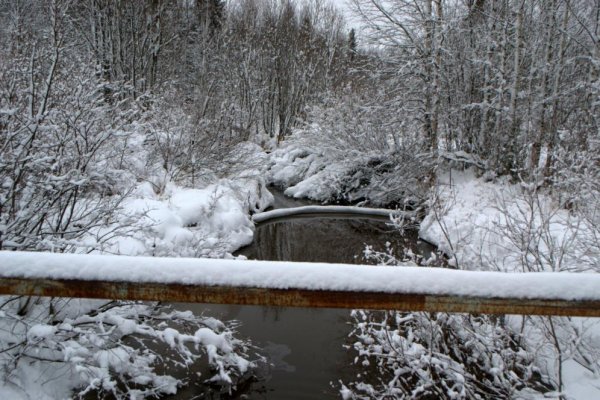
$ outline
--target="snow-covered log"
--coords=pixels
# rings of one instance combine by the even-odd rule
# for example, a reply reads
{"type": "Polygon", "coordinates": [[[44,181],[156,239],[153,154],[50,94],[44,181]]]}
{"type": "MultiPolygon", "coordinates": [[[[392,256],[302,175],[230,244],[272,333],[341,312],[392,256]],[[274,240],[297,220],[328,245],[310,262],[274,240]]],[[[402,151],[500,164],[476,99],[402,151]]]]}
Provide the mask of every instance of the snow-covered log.
{"type": "Polygon", "coordinates": [[[363,266],[357,265],[205,259],[108,256],[24,252],[0,252],[0,294],[105,298],[290,306],[389,309],[479,313],[600,316],[600,275],[591,273],[513,273],[462,271],[437,268],[363,266]]]}
{"type": "Polygon", "coordinates": [[[415,213],[396,210],[350,206],[301,206],[303,207],[286,208],[273,210],[254,214],[252,219],[255,223],[259,223],[274,219],[290,217],[302,215],[351,215],[373,217],[379,217],[388,218],[391,216],[397,216],[401,215],[409,217],[415,213]]]}

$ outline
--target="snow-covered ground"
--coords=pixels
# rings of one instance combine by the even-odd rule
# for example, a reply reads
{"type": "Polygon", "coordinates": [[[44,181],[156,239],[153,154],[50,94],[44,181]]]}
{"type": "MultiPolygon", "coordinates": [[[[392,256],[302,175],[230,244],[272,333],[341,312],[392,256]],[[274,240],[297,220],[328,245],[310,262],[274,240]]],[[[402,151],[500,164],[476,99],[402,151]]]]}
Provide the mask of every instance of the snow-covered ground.
{"type": "MultiPolygon", "coordinates": [[[[580,212],[564,209],[549,195],[538,189],[527,185],[511,184],[502,180],[493,182],[476,177],[472,170],[464,171],[451,171],[441,175],[431,200],[429,213],[421,225],[420,236],[436,245],[450,257],[450,262],[463,269],[527,272],[553,271],[560,279],[563,271],[594,272],[583,276],[592,278],[600,269],[600,244],[597,240],[599,226],[580,212]]],[[[596,319],[571,318],[554,321],[557,336],[563,341],[561,347],[563,391],[569,399],[587,400],[600,398],[600,378],[596,371],[598,353],[600,349],[600,322],[596,319]]],[[[556,348],[552,348],[551,339],[540,332],[548,322],[536,321],[525,333],[533,347],[539,347],[538,361],[551,376],[559,372],[556,348]]],[[[514,317],[509,321],[517,330],[522,328],[522,319],[514,317]]],[[[562,290],[577,293],[581,288],[569,288],[565,285],[562,290]]]]}
{"type": "Polygon", "coordinates": [[[379,206],[385,206],[400,201],[406,204],[417,204],[426,196],[425,185],[422,184],[425,169],[412,167],[419,155],[406,152],[398,152],[378,150],[362,151],[340,148],[338,143],[323,143],[313,144],[302,135],[307,133],[300,130],[281,147],[271,153],[268,179],[277,186],[284,188],[287,196],[298,198],[306,198],[325,203],[341,202],[358,203],[379,206]]]}
{"type": "Polygon", "coordinates": [[[260,181],[237,181],[224,179],[200,189],[182,187],[172,183],[168,183],[163,193],[157,195],[150,184],[146,182],[138,185],[130,197],[123,202],[123,215],[132,221],[133,229],[125,236],[116,237],[107,247],[105,252],[127,255],[178,256],[199,257],[222,257],[251,242],[253,237],[254,225],[250,218],[250,212],[262,210],[271,204],[272,196],[260,181]]]}
{"type": "Polygon", "coordinates": [[[451,257],[451,262],[464,269],[515,271],[600,271],[600,245],[596,241],[598,227],[578,213],[563,208],[547,194],[528,185],[510,184],[503,180],[492,182],[477,178],[471,170],[463,172],[455,171],[441,175],[430,201],[430,212],[421,225],[419,233],[422,238],[437,245],[441,250],[451,257]]]}

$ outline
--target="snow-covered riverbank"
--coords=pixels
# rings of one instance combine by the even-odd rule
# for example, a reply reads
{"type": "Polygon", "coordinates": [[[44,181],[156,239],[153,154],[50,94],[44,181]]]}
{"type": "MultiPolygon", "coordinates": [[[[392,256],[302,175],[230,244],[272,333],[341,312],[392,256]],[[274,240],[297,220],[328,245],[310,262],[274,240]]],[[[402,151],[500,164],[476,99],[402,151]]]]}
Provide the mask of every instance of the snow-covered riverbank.
{"type": "MultiPolygon", "coordinates": [[[[506,180],[488,181],[476,177],[473,171],[452,171],[441,175],[430,202],[430,212],[420,226],[420,236],[435,244],[450,257],[450,262],[462,269],[527,272],[591,272],[595,275],[600,269],[600,256],[599,227],[595,218],[598,205],[592,202],[576,211],[564,209],[556,200],[542,190],[528,185],[510,184],[506,180]]],[[[513,317],[508,320],[514,331],[524,330],[524,337],[531,347],[538,349],[538,365],[550,376],[562,383],[564,395],[568,398],[582,400],[600,398],[600,378],[592,371],[598,368],[598,356],[600,352],[600,320],[579,318],[557,319],[553,322],[533,319],[527,324],[520,318],[513,317]],[[549,324],[557,326],[548,331],[549,324]]],[[[571,290],[564,286],[562,290],[571,290]]]]}
{"type": "MultiPolygon", "coordinates": [[[[186,379],[175,378],[175,366],[188,367],[198,372],[197,364],[211,364],[202,379],[228,387],[253,368],[255,356],[247,351],[247,343],[236,338],[232,327],[211,317],[174,310],[155,304],[78,299],[5,297],[0,315],[1,364],[6,370],[0,388],[0,399],[60,399],[91,392],[118,398],[143,398],[175,393],[186,379]],[[162,372],[167,365],[173,366],[173,370],[162,372]],[[156,346],[167,348],[168,352],[156,350],[156,346]],[[139,344],[130,343],[134,335],[139,344]],[[159,345],[146,345],[146,340],[159,345]]],[[[218,179],[216,172],[206,169],[195,180],[175,179],[176,173],[163,169],[166,164],[155,158],[158,145],[148,142],[146,132],[131,132],[124,138],[127,157],[112,173],[120,179],[113,180],[109,196],[104,197],[112,207],[103,209],[107,218],[99,218],[76,239],[39,241],[41,249],[59,251],[66,246],[73,252],[94,254],[74,257],[99,257],[103,254],[162,257],[232,257],[231,252],[252,241],[254,226],[249,214],[267,208],[274,199],[266,188],[260,167],[265,155],[259,147],[249,143],[241,143],[233,152],[245,162],[236,172],[218,179]]],[[[78,202],[75,212],[81,214],[83,221],[96,215],[94,207],[100,194],[92,193],[78,202]]],[[[19,238],[3,237],[5,246],[19,248],[19,238]]],[[[7,256],[15,261],[21,253],[9,252],[7,256]]],[[[120,266],[120,271],[127,272],[127,266],[120,266]]],[[[44,257],[35,252],[35,258],[44,257]]]]}
{"type": "Polygon", "coordinates": [[[272,196],[260,180],[238,180],[224,179],[203,188],[188,188],[169,183],[162,194],[156,194],[148,183],[138,185],[132,195],[123,202],[123,215],[135,221],[132,225],[136,228],[129,236],[116,238],[108,250],[111,253],[127,255],[177,256],[198,257],[224,257],[252,241],[254,226],[249,212],[262,211],[272,203],[272,196]]]}
{"type": "Polygon", "coordinates": [[[438,246],[459,267],[465,269],[533,272],[552,271],[600,271],[600,245],[597,241],[600,230],[593,220],[594,204],[589,204],[591,210],[583,208],[577,211],[565,209],[547,193],[529,185],[510,184],[506,180],[488,181],[476,177],[472,171],[453,171],[440,176],[429,204],[429,213],[420,226],[420,236],[438,246]]]}

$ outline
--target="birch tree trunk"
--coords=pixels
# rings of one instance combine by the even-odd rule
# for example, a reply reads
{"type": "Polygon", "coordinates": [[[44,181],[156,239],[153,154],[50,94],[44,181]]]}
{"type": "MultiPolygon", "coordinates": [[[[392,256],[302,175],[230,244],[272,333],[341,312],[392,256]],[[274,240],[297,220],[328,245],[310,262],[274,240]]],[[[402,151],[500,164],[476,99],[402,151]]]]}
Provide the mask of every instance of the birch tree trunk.
{"type": "Polygon", "coordinates": [[[425,34],[425,43],[424,48],[425,52],[423,56],[424,67],[425,91],[425,99],[424,122],[423,129],[426,142],[426,148],[434,151],[437,147],[437,118],[435,101],[435,87],[436,83],[435,74],[435,50],[434,46],[435,24],[432,6],[433,0],[423,0],[423,22],[425,34]]]}
{"type": "Polygon", "coordinates": [[[553,69],[552,98],[552,114],[550,118],[549,130],[547,133],[547,156],[543,168],[544,177],[549,178],[554,160],[554,150],[558,143],[559,139],[558,134],[561,103],[559,90],[564,70],[565,58],[565,54],[567,43],[567,31],[570,17],[569,12],[570,4],[570,0],[564,0],[564,5],[561,28],[559,33],[560,39],[558,54],[558,58],[553,69]]]}
{"type": "MultiPolygon", "coordinates": [[[[515,40],[513,61],[512,72],[513,70],[512,83],[510,93],[510,98],[509,113],[511,120],[511,125],[508,133],[507,144],[510,153],[515,152],[515,146],[512,144],[515,142],[520,130],[520,121],[517,114],[517,103],[521,79],[521,52],[523,45],[523,17],[525,0],[517,0],[515,7],[516,18],[515,27],[515,40]]],[[[509,162],[512,164],[515,158],[514,153],[511,161],[509,162]]]]}

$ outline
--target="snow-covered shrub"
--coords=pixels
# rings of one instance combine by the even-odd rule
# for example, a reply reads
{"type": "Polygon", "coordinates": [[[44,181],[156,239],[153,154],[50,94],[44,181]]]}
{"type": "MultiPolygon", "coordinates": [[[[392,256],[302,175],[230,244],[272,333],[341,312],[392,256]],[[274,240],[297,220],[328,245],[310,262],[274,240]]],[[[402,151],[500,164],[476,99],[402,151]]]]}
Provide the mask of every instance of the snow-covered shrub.
{"type": "Polygon", "coordinates": [[[550,391],[553,387],[545,382],[534,362],[534,355],[523,348],[519,336],[506,329],[501,318],[439,313],[372,312],[355,309],[352,314],[354,331],[350,335],[354,342],[351,348],[357,353],[354,362],[363,369],[356,381],[342,384],[341,392],[343,399],[378,399],[383,398],[406,399],[451,399],[516,398],[525,393],[542,393],[550,391]]]}
{"type": "Polygon", "coordinates": [[[357,105],[340,105],[340,109],[314,108],[311,114],[311,123],[295,131],[293,136],[286,140],[285,144],[271,154],[270,180],[275,184],[286,188],[286,194],[298,198],[305,197],[324,202],[359,202],[376,205],[395,205],[415,207],[423,203],[427,196],[428,180],[433,161],[429,155],[419,152],[418,142],[407,135],[400,135],[397,130],[403,129],[402,124],[392,119],[383,124],[379,120],[385,116],[381,106],[375,110],[357,105]],[[348,107],[355,111],[351,113],[348,107]]]}
{"type": "MultiPolygon", "coordinates": [[[[536,394],[540,396],[553,390],[556,385],[547,368],[538,365],[537,348],[528,341],[516,322],[499,316],[437,313],[407,313],[396,311],[379,311],[353,310],[351,316],[353,329],[349,337],[352,344],[347,347],[355,352],[354,364],[361,369],[355,381],[341,383],[341,394],[344,399],[447,399],[528,398],[536,394]]],[[[383,252],[379,252],[368,246],[364,253],[365,257],[382,265],[400,268],[408,262],[429,265],[439,265],[439,261],[434,258],[427,260],[420,259],[410,252],[398,255],[389,247],[383,252]]]]}
{"type": "Polygon", "coordinates": [[[109,223],[124,194],[119,192],[118,182],[123,171],[118,169],[118,145],[126,135],[120,128],[124,118],[116,108],[102,103],[92,82],[81,78],[48,87],[43,98],[29,101],[40,101],[38,113],[33,115],[28,109],[26,96],[14,100],[10,115],[5,115],[4,133],[0,136],[0,180],[2,188],[0,192],[0,247],[61,251],[73,251],[78,245],[77,241],[100,226],[109,223]],[[55,98],[59,98],[65,108],[53,108],[49,103],[55,98]]]}
{"type": "Polygon", "coordinates": [[[220,178],[242,175],[258,178],[264,167],[265,161],[261,156],[265,152],[248,141],[246,135],[236,130],[232,121],[222,121],[226,116],[221,116],[217,119],[200,114],[200,111],[182,102],[167,90],[167,93],[157,100],[155,113],[161,116],[160,118],[150,118],[140,127],[144,134],[144,145],[147,156],[145,168],[139,177],[149,180],[154,186],[157,193],[162,192],[167,184],[171,182],[191,187],[201,187],[211,183],[220,178]]]}
{"type": "Polygon", "coordinates": [[[79,397],[91,393],[99,397],[138,399],[176,393],[179,386],[186,383],[185,378],[174,378],[172,372],[204,364],[205,376],[199,377],[200,381],[216,383],[229,389],[255,366],[248,358],[248,345],[234,338],[232,327],[210,317],[196,316],[190,312],[173,311],[168,308],[139,303],[115,301],[108,302],[59,299],[37,299],[12,297],[5,300],[1,308],[2,324],[0,363],[5,387],[32,395],[31,387],[46,391],[48,398],[66,398],[71,390],[79,397]]]}
{"type": "MultiPolygon", "coordinates": [[[[593,172],[594,168],[587,165],[582,169],[573,163],[573,170],[565,169],[562,173],[569,177],[551,188],[527,183],[514,184],[505,179],[490,181],[475,177],[472,171],[452,171],[440,175],[429,208],[429,213],[421,225],[420,235],[443,250],[458,268],[477,270],[495,270],[513,272],[589,272],[598,271],[600,256],[597,202],[594,197],[598,187],[593,172]]],[[[600,339],[597,333],[598,321],[589,319],[550,317],[506,317],[506,330],[521,333],[523,347],[535,355],[534,363],[559,392],[577,393],[580,387],[587,386],[585,398],[597,397],[597,392],[589,391],[594,385],[594,373],[599,367],[594,348],[600,339]]]]}
{"type": "Polygon", "coordinates": [[[600,248],[598,244],[590,246],[590,237],[594,235],[595,229],[580,215],[561,208],[551,197],[531,185],[521,184],[518,190],[509,199],[500,193],[497,202],[500,217],[495,223],[491,233],[504,238],[506,256],[501,263],[491,258],[490,264],[499,264],[497,268],[508,268],[525,272],[564,271],[580,272],[596,268],[600,259],[600,248]]]}
{"type": "Polygon", "coordinates": [[[564,209],[564,202],[558,202],[550,192],[531,184],[513,184],[504,179],[488,182],[481,178],[476,178],[472,171],[439,174],[437,187],[432,190],[428,214],[421,225],[420,236],[435,244],[453,260],[457,267],[468,269],[532,272],[541,271],[591,270],[596,268],[600,255],[598,244],[594,244],[594,237],[598,237],[598,225],[593,223],[595,203],[591,201],[585,213],[564,209]]]}
{"type": "Polygon", "coordinates": [[[591,268],[600,272],[600,204],[598,200],[600,196],[600,153],[598,149],[600,142],[599,139],[592,150],[585,152],[570,152],[563,150],[557,158],[556,175],[552,183],[554,197],[559,207],[568,210],[583,220],[582,224],[585,228],[585,235],[579,235],[577,242],[579,247],[589,254],[594,254],[595,261],[591,268]]]}

